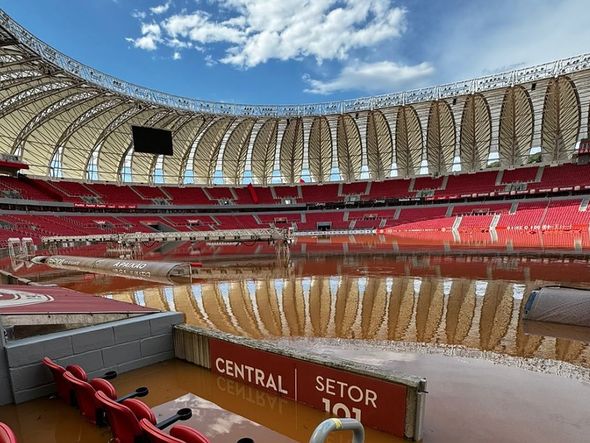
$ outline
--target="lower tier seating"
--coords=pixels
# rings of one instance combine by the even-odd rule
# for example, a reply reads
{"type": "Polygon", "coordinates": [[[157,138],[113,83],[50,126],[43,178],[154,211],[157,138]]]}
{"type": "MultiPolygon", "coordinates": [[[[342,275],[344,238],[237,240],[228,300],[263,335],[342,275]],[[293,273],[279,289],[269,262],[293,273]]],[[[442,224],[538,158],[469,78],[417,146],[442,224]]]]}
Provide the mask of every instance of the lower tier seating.
{"type": "Polygon", "coordinates": [[[128,214],[75,214],[40,212],[32,213],[12,211],[0,211],[0,247],[5,247],[10,237],[31,237],[37,244],[43,236],[76,236],[100,234],[173,231],[196,231],[269,228],[290,228],[301,231],[367,229],[393,228],[397,231],[410,230],[444,230],[454,228],[459,230],[518,229],[557,230],[580,229],[590,226],[590,211],[588,207],[588,198],[577,197],[548,200],[524,200],[502,203],[443,204],[338,210],[276,211],[270,212],[191,214],[177,215],[157,214],[136,215],[128,214]]]}

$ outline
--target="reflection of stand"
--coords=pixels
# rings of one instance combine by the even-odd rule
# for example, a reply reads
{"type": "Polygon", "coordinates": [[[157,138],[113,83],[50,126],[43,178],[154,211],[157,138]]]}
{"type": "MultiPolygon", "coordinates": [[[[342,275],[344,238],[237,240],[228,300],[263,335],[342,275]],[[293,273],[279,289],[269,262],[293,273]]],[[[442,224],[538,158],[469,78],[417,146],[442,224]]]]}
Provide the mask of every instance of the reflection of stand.
{"type": "Polygon", "coordinates": [[[277,257],[277,261],[279,265],[287,266],[290,260],[290,240],[279,240],[275,242],[275,246],[277,257]]]}
{"type": "Polygon", "coordinates": [[[33,240],[29,237],[23,238],[8,238],[8,248],[12,269],[15,271],[23,267],[23,265],[29,268],[33,265],[30,259],[36,250],[33,240]]]}
{"type": "Polygon", "coordinates": [[[284,266],[288,266],[290,259],[290,246],[293,242],[292,229],[288,229],[281,232],[283,238],[275,240],[275,247],[277,256],[277,260],[278,264],[284,266]]]}

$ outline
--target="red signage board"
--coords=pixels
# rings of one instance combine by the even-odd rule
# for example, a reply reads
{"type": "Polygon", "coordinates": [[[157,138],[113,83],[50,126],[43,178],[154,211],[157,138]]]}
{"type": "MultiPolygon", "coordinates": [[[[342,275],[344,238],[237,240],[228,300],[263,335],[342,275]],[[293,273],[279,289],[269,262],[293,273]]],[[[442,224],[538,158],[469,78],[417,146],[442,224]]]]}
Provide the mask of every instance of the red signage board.
{"type": "Polygon", "coordinates": [[[403,385],[345,371],[269,352],[261,351],[220,340],[209,338],[209,345],[211,370],[215,373],[249,384],[270,392],[327,412],[335,416],[356,418],[365,425],[404,438],[407,387],[403,385]]]}
{"type": "Polygon", "coordinates": [[[407,390],[406,386],[367,376],[303,361],[296,361],[297,375],[298,396],[297,401],[327,412],[335,416],[355,418],[368,426],[400,437],[404,437],[405,425],[406,397],[407,390]]]}
{"type": "Polygon", "coordinates": [[[209,349],[211,370],[215,373],[238,380],[246,384],[250,384],[275,394],[296,400],[295,360],[286,358],[277,354],[256,350],[220,340],[209,338],[209,349]]]}

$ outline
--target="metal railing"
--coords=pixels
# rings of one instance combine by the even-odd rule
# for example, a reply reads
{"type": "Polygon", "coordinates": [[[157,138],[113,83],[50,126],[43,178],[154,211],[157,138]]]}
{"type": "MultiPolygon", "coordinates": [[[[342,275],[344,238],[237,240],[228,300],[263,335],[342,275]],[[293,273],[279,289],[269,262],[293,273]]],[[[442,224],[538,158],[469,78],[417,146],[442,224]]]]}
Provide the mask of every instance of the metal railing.
{"type": "Polygon", "coordinates": [[[236,229],[204,231],[165,231],[144,233],[140,232],[130,233],[112,233],[85,235],[72,235],[42,236],[41,240],[43,244],[55,244],[67,242],[116,242],[124,244],[144,243],[157,241],[161,242],[166,241],[195,241],[218,242],[251,242],[255,241],[264,242],[276,241],[289,243],[291,236],[291,232],[287,229],[265,228],[257,228],[255,229],[236,229]]]}
{"type": "Polygon", "coordinates": [[[364,437],[365,437],[363,425],[357,420],[349,418],[331,418],[324,421],[317,426],[312,435],[308,443],[325,443],[329,434],[333,432],[346,431],[353,431],[353,443],[364,443],[364,437]]]}
{"type": "Polygon", "coordinates": [[[304,104],[270,105],[260,105],[229,103],[201,100],[177,96],[141,86],[119,79],[76,61],[45,43],[33,35],[0,9],[0,26],[10,33],[19,43],[27,47],[48,62],[79,78],[98,86],[141,101],[191,112],[220,115],[274,117],[314,116],[364,111],[439,99],[500,88],[583,70],[590,68],[590,53],[534,66],[522,68],[469,80],[407,91],[339,101],[304,104]]]}

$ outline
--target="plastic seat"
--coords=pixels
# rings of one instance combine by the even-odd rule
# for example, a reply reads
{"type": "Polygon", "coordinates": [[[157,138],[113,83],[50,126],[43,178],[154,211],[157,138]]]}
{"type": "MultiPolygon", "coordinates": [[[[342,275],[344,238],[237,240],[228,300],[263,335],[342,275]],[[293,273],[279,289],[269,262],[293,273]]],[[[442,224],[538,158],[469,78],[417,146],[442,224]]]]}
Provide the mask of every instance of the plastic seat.
{"type": "Polygon", "coordinates": [[[140,419],[145,419],[152,424],[156,424],[156,418],[152,410],[144,403],[136,399],[125,399],[122,403],[118,403],[101,391],[96,391],[95,397],[100,406],[105,410],[107,420],[110,425],[115,443],[135,443],[143,436],[143,431],[139,423],[140,419]]]}
{"type": "Polygon", "coordinates": [[[16,437],[14,433],[10,427],[4,423],[0,422],[0,443],[17,443],[17,441],[16,437]]]}
{"type": "Polygon", "coordinates": [[[172,427],[169,435],[159,429],[152,423],[145,419],[141,419],[140,425],[150,443],[210,443],[209,439],[195,429],[187,426],[179,425],[172,427]]]}
{"type": "Polygon", "coordinates": [[[95,394],[98,391],[102,392],[115,401],[117,397],[116,391],[112,384],[106,380],[97,377],[89,382],[77,378],[68,371],[64,371],[63,378],[73,386],[76,400],[78,406],[82,415],[88,419],[92,424],[102,424],[102,410],[99,403],[96,401],[95,394]]]}
{"type": "Polygon", "coordinates": [[[42,360],[42,364],[49,368],[53,375],[57,393],[61,399],[69,404],[73,404],[73,386],[69,381],[64,378],[64,372],[69,371],[77,380],[87,381],[88,377],[84,369],[78,365],[70,365],[65,368],[56,363],[48,357],[44,357],[42,360]]]}

